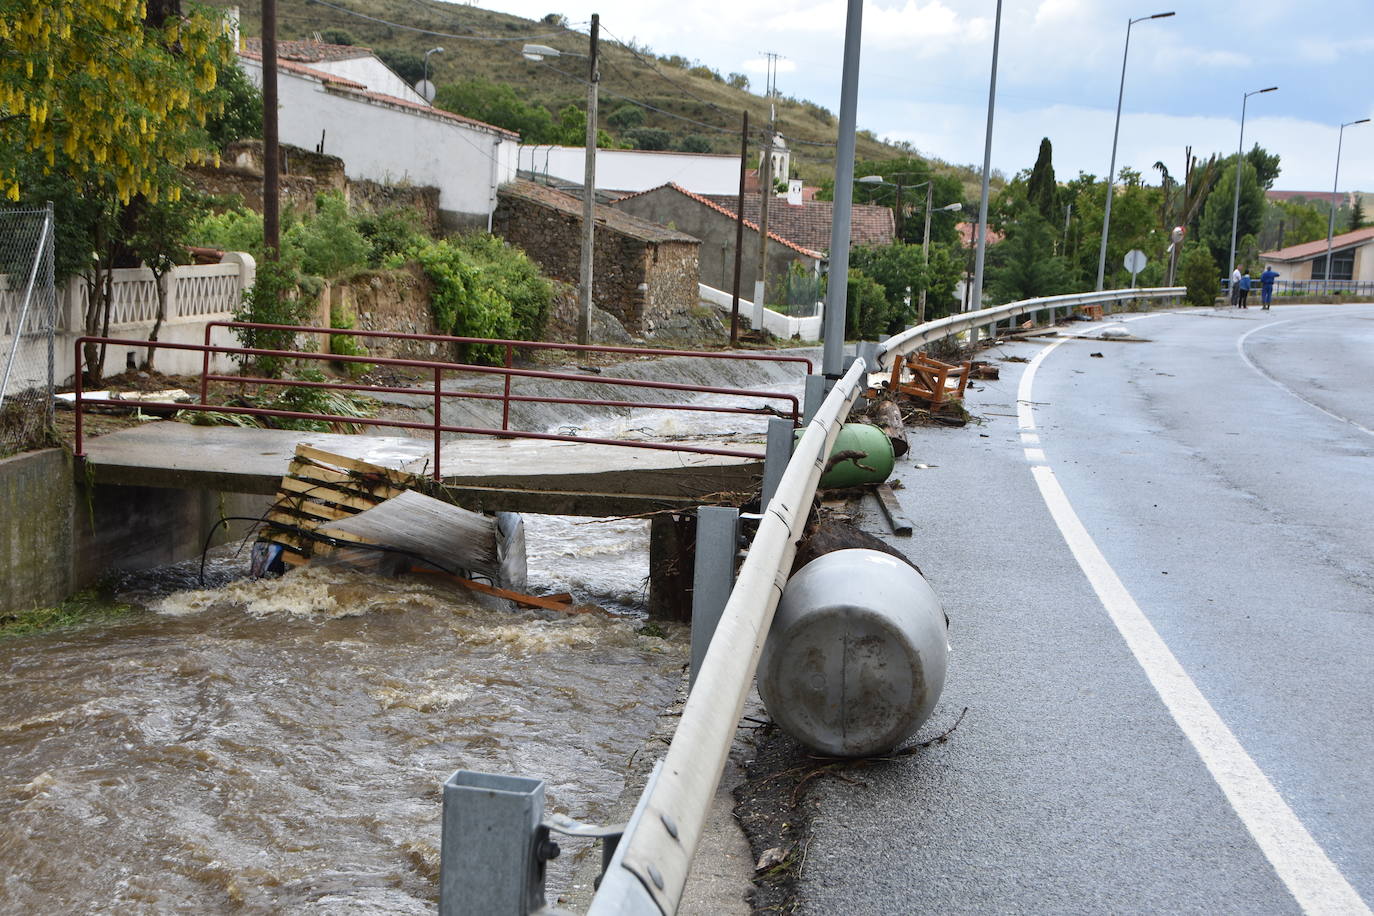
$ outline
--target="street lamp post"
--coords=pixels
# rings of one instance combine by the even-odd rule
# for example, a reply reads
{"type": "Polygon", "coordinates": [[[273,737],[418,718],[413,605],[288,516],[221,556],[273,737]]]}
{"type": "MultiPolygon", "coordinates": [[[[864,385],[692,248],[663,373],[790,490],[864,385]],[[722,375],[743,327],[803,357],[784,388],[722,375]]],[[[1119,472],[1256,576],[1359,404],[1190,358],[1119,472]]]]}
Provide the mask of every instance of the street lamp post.
{"type": "MultiPolygon", "coordinates": [[[[595,171],[599,77],[598,61],[599,15],[594,13],[591,18],[588,63],[588,104],[586,129],[583,201],[583,228],[581,253],[577,342],[584,345],[590,342],[590,324],[592,301],[594,236],[595,171]]],[[[540,61],[545,57],[573,56],[580,57],[584,55],[561,51],[545,45],[525,44],[521,51],[527,60],[540,61]]]]}
{"type": "Polygon", "coordinates": [[[1104,279],[1111,210],[1114,186],[1115,164],[1118,142],[1120,119],[1124,94],[1124,85],[1131,28],[1135,23],[1148,20],[1172,17],[1176,14],[1172,11],[1128,20],[1128,25],[1121,74],[1110,164],[1107,176],[1106,198],[1096,286],[1097,291],[1104,289],[1104,279]]]}
{"type": "MultiPolygon", "coordinates": [[[[1248,98],[1252,95],[1275,91],[1279,87],[1273,86],[1264,89],[1252,91],[1244,94],[1243,101],[1235,179],[1235,190],[1233,204],[1233,210],[1230,253],[1227,270],[1228,282],[1236,267],[1236,252],[1238,221],[1238,209],[1241,180],[1243,172],[1243,143],[1245,115],[1248,98]]],[[[1235,291],[1228,288],[1228,292],[1233,296],[1235,291]]]]}
{"type": "MultiPolygon", "coordinates": [[[[436,53],[444,53],[444,47],[435,47],[426,51],[423,56],[424,83],[429,84],[429,56],[436,53]]],[[[427,101],[432,101],[432,99],[427,99],[427,101]]]]}
{"type": "Polygon", "coordinates": [[[1341,124],[1338,136],[1338,149],[1329,218],[1328,235],[1324,274],[1326,291],[1330,292],[1331,276],[1331,265],[1332,245],[1334,233],[1334,221],[1337,204],[1338,192],[1339,169],[1344,127],[1370,122],[1369,118],[1358,120],[1341,124]]]}

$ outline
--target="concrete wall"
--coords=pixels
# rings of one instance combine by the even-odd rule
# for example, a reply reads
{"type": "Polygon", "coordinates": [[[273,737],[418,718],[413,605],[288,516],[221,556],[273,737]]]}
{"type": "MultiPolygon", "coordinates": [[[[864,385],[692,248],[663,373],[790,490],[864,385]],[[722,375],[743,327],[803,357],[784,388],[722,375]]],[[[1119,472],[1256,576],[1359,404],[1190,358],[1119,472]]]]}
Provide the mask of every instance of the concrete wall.
{"type": "MultiPolygon", "coordinates": [[[[699,259],[702,282],[728,290],[733,286],[734,257],[737,221],[729,216],[670,189],[664,188],[613,203],[615,208],[691,235],[702,241],[699,259]]],[[[808,271],[813,271],[817,262],[782,244],[770,239],[768,254],[768,279],[770,286],[784,276],[794,261],[802,261],[808,271]]],[[[743,234],[744,246],[741,267],[741,295],[752,296],[757,269],[759,236],[757,229],[746,226],[743,234]]]]}
{"type": "Polygon", "coordinates": [[[369,55],[343,60],[330,60],[311,62],[307,66],[364,84],[371,91],[382,93],[420,104],[428,104],[423,96],[378,58],[369,55]]]}
{"type": "MultiPolygon", "coordinates": [[[[345,89],[327,87],[323,82],[300,74],[279,71],[281,141],[314,150],[323,141],[323,152],[344,159],[348,178],[391,184],[429,185],[439,188],[439,209],[445,225],[461,229],[486,228],[495,203],[496,186],[515,177],[518,152],[517,141],[510,135],[457,122],[441,114],[367,98],[345,89]]],[[[256,85],[261,85],[261,61],[240,57],[241,68],[256,85]]]]}
{"type": "MultiPolygon", "coordinates": [[[[597,148],[595,187],[602,189],[639,192],[673,182],[699,194],[738,194],[740,162],[738,157],[725,155],[636,150],[605,150],[597,148]]],[[[541,145],[519,147],[519,166],[521,170],[562,180],[580,187],[585,181],[585,148],[541,145]]]]}
{"type": "MultiPolygon", "coordinates": [[[[69,454],[54,448],[0,460],[0,550],[0,614],[53,605],[95,583],[110,571],[148,568],[198,556],[213,525],[223,515],[259,516],[265,509],[270,497],[144,487],[98,486],[89,491],[69,454]]],[[[219,527],[215,544],[243,535],[244,523],[219,527]]]]}

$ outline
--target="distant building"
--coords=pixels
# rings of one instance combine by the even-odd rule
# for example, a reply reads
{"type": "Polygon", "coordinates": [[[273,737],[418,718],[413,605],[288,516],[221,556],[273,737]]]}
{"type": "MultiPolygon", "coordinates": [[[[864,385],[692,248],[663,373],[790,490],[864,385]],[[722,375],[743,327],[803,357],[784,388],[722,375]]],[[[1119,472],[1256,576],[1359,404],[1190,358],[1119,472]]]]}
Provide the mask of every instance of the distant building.
{"type": "MultiPolygon", "coordinates": [[[[684,324],[699,304],[699,241],[692,236],[602,205],[596,205],[593,305],[615,316],[631,336],[648,337],[684,324]]],[[[583,204],[580,199],[552,188],[519,179],[501,187],[492,230],[523,250],[550,275],[571,284],[579,283],[583,204]]]]}
{"type": "MultiPolygon", "coordinates": [[[[1334,236],[1331,240],[1331,280],[1374,283],[1374,226],[1334,236]]],[[[1291,281],[1326,280],[1327,240],[1321,239],[1261,254],[1260,259],[1266,266],[1278,271],[1282,280],[1291,281]]]]}
{"type": "MultiPolygon", "coordinates": [[[[769,231],[808,249],[826,252],[830,249],[834,201],[804,200],[791,204],[787,198],[774,196],[769,203],[769,231]]],[[[850,245],[881,246],[891,244],[896,238],[894,213],[891,208],[868,204],[853,204],[851,210],[851,224],[850,245]]],[[[748,220],[756,222],[760,219],[761,195],[745,193],[744,217],[748,220]]],[[[721,195],[708,195],[713,202],[732,212],[738,212],[738,193],[721,195]]]]}
{"type": "MultiPolygon", "coordinates": [[[[638,193],[673,182],[696,193],[708,194],[738,192],[740,161],[738,156],[667,151],[598,149],[595,160],[597,190],[617,195],[638,193]]],[[[585,180],[585,148],[553,145],[522,145],[519,152],[519,169],[527,176],[544,183],[581,187],[585,180]]]]}
{"type": "MultiPolygon", "coordinates": [[[[694,193],[673,182],[613,202],[613,208],[689,234],[701,240],[700,263],[701,282],[716,289],[729,290],[733,288],[733,270],[738,220],[737,212],[726,208],[709,197],[694,193]]],[[[770,230],[767,277],[770,286],[793,270],[807,276],[816,276],[826,257],[821,251],[809,248],[770,230]]],[[[746,218],[744,225],[744,243],[741,260],[741,291],[746,298],[751,297],[757,272],[759,228],[757,223],[746,218]]]]}
{"type": "MultiPolygon", "coordinates": [[[[439,190],[438,215],[445,226],[452,229],[489,228],[499,185],[516,177],[518,133],[431,107],[367,49],[314,42],[280,42],[278,63],[279,133],[282,142],[342,158],[348,179],[373,181],[383,184],[433,186],[439,190]]],[[[240,66],[252,82],[261,87],[263,63],[259,43],[251,38],[239,56],[240,66]]]]}

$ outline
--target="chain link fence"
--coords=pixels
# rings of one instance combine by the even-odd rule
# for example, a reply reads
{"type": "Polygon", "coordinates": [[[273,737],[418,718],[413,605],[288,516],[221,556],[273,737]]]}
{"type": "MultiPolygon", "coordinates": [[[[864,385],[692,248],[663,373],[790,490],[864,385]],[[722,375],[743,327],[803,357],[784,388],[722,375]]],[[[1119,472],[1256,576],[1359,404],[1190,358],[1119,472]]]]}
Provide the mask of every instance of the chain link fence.
{"type": "Polygon", "coordinates": [[[54,270],[53,214],[50,206],[42,210],[0,210],[0,458],[47,443],[53,419],[54,371],[54,348],[57,317],[54,270]]]}

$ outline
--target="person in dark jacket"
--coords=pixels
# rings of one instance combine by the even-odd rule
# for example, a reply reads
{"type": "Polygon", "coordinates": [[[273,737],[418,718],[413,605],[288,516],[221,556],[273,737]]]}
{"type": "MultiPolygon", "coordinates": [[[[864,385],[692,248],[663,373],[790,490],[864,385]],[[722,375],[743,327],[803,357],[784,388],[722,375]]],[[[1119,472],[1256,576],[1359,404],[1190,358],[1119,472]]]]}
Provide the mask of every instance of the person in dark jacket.
{"type": "Polygon", "coordinates": [[[1247,301],[1252,282],[1247,267],[1242,269],[1242,276],[1240,280],[1239,303],[1239,307],[1243,309],[1248,307],[1247,301]]]}
{"type": "Polygon", "coordinates": [[[1271,266],[1267,266],[1260,276],[1262,300],[1262,310],[1269,310],[1271,305],[1275,279],[1280,275],[1271,266]]]}

